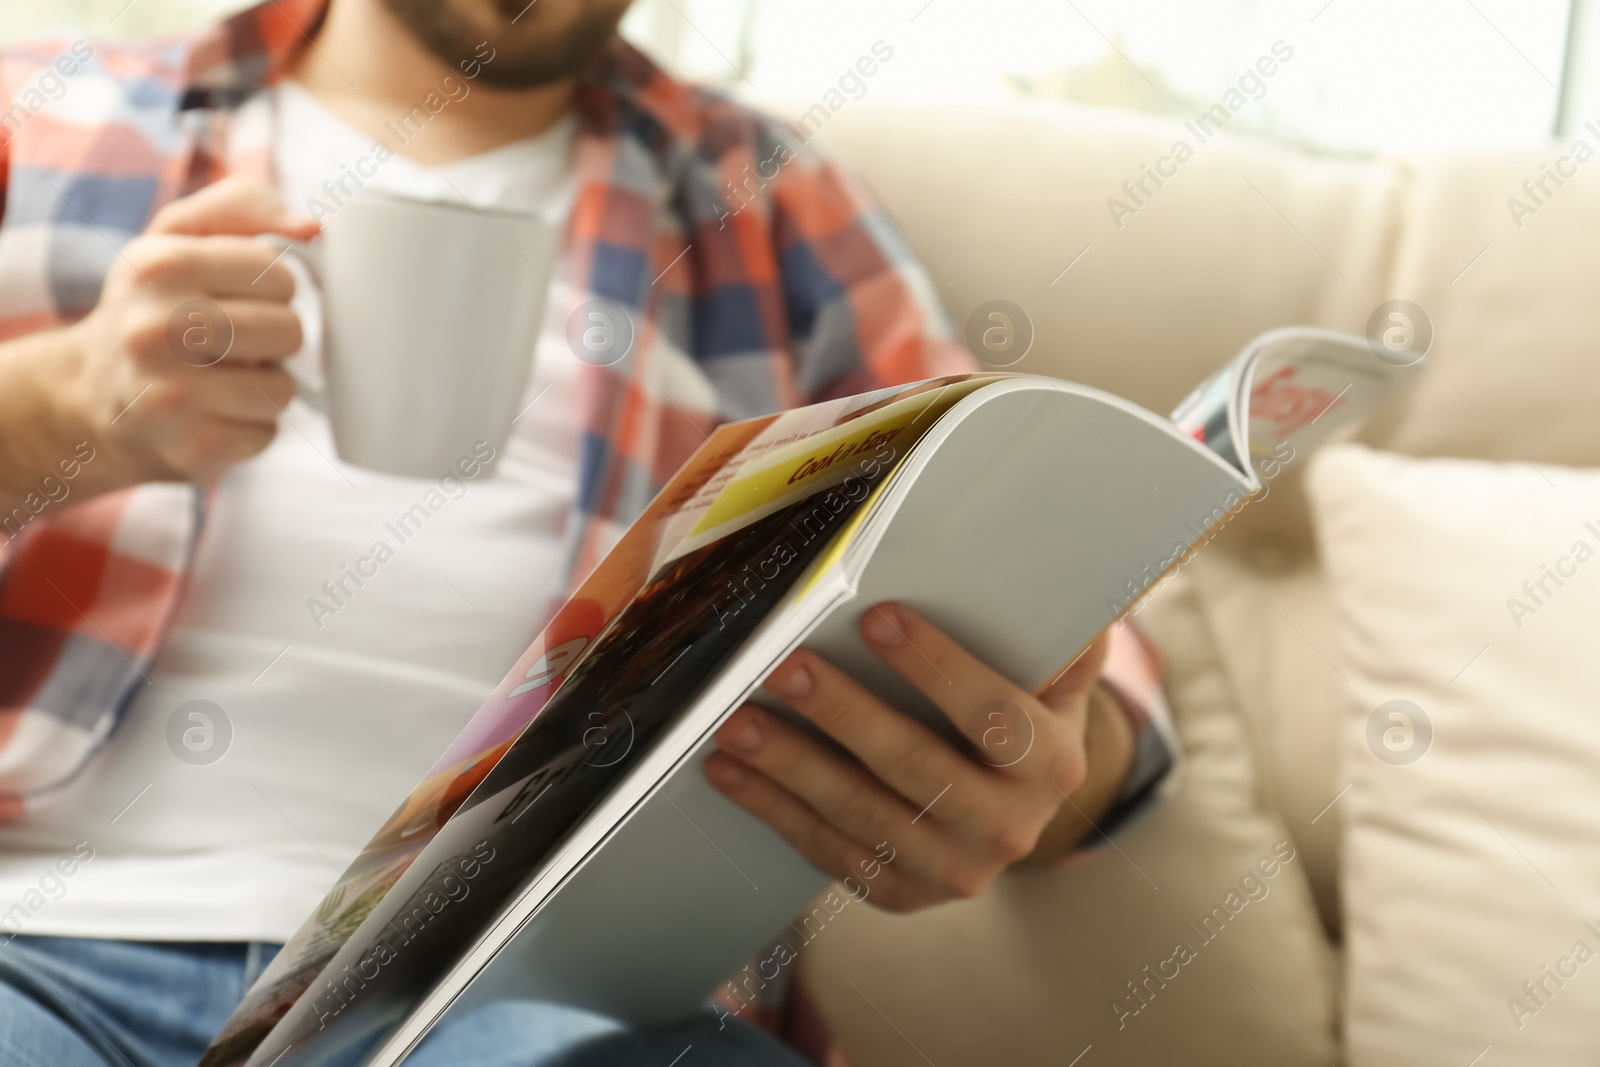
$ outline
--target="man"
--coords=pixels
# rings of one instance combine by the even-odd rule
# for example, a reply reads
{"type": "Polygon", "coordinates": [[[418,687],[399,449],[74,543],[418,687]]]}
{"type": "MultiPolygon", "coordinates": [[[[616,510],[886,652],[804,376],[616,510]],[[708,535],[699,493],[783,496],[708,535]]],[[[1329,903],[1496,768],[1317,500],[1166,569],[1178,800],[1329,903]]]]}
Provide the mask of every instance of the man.
{"type": "MultiPolygon", "coordinates": [[[[924,295],[931,291],[892,234],[838,173],[798,145],[756,183],[744,171],[788,143],[782,127],[721,98],[674,83],[614,36],[627,0],[272,0],[174,45],[42,47],[3,59],[5,212],[0,241],[0,613],[0,907],[0,1044],[0,1064],[192,1063],[254,977],[537,632],[553,600],[573,586],[715,422],[969,367],[924,295]],[[289,367],[315,368],[321,358],[320,303],[263,235],[311,239],[325,214],[370,188],[542,215],[567,234],[523,410],[492,476],[470,484],[329,617],[306,603],[429,485],[337,462],[326,418],[297,399],[289,367]],[[567,310],[597,296],[634,316],[644,357],[606,368],[587,364],[561,342],[567,310]],[[204,368],[176,357],[174,312],[193,300],[209,301],[234,330],[226,359],[204,368]],[[56,110],[29,103],[46,77],[80,95],[56,110]],[[417,133],[394,137],[399,116],[419,116],[417,133]]],[[[1049,862],[1144,799],[1172,762],[1146,712],[1099,689],[1104,640],[1039,695],[1021,692],[907,609],[890,604],[862,619],[863,639],[960,723],[986,702],[1006,700],[1034,723],[1030,757],[1003,771],[978,765],[803,650],[778,667],[767,686],[856,755],[849,762],[753,707],[722,727],[707,777],[829,873],[845,874],[889,836],[896,848],[870,899],[898,911],[981,893],[1016,862],[1049,862]]],[[[410,1063],[670,1062],[690,1043],[697,1063],[797,1063],[779,1043],[743,1024],[641,1034],[549,1005],[507,1003],[430,1035],[410,1063]]]]}

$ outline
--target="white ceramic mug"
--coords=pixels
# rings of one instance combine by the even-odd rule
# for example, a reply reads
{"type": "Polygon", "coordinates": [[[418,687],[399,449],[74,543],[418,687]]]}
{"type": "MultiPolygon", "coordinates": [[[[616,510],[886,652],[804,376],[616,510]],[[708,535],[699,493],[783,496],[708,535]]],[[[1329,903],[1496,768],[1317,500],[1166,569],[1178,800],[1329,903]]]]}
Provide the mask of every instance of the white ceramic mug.
{"type": "Polygon", "coordinates": [[[325,220],[320,237],[310,244],[274,238],[304,262],[322,290],[324,387],[297,379],[298,395],[329,417],[339,458],[349,463],[389,474],[436,478],[484,440],[501,453],[530,373],[557,241],[556,230],[539,215],[478,208],[463,203],[415,200],[366,189],[325,220]]]}

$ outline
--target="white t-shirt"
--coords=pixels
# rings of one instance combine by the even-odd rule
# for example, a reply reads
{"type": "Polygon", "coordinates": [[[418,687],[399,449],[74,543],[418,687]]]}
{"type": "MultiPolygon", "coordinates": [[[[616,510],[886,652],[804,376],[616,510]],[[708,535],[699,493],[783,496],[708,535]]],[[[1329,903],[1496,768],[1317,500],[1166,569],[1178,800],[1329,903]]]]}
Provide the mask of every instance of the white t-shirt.
{"type": "MultiPolygon", "coordinates": [[[[576,491],[579,430],[573,393],[579,362],[565,343],[560,314],[569,300],[554,284],[523,403],[539,398],[516,422],[494,472],[458,487],[365,471],[337,460],[327,420],[302,402],[292,402],[272,446],[222,479],[171,634],[108,750],[68,797],[0,830],[0,914],[32,892],[20,933],[172,940],[285,940],[491,691],[541,627],[561,581],[563,534],[576,491]],[[307,604],[382,539],[394,552],[331,616],[315,617],[307,604]],[[446,500],[403,544],[386,527],[434,489],[446,500]],[[213,763],[186,762],[168,737],[175,712],[204,759],[227,747],[213,763]],[[223,711],[207,744],[204,722],[176,709],[203,700],[223,711]],[[94,851],[66,877],[54,864],[82,840],[94,851]]],[[[417,197],[467,199],[479,206],[538,212],[563,227],[574,195],[574,124],[570,116],[548,132],[450,165],[425,169],[397,155],[365,185],[417,197]]],[[[292,82],[246,105],[277,110],[274,151],[280,185],[292,206],[328,196],[322,186],[374,145],[292,82]]],[[[317,360],[321,334],[317,294],[303,286],[295,304],[306,326],[307,349],[296,360],[317,360]]]]}

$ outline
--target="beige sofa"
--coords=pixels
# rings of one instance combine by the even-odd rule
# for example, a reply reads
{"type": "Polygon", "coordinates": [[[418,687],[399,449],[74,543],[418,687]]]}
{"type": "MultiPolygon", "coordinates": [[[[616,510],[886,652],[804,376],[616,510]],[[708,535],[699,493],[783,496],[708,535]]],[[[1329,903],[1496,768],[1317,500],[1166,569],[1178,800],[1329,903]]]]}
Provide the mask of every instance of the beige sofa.
{"type": "MultiPolygon", "coordinates": [[[[1105,203],[1169,148],[1181,128],[1174,120],[1039,102],[964,108],[881,105],[863,101],[831,118],[821,135],[895,216],[958,326],[979,302],[999,296],[1025,308],[1038,336],[1018,370],[1072,377],[1165,411],[1259,331],[1302,322],[1361,333],[1373,308],[1389,298],[1411,299],[1430,315],[1436,336],[1423,382],[1363,428],[1364,440],[1404,452],[1600,465],[1600,373],[1591,362],[1600,316],[1593,290],[1600,273],[1600,182],[1572,180],[1518,227],[1505,202],[1561,150],[1364,161],[1322,159],[1239,135],[1211,140],[1118,227],[1105,203]]],[[[1009,876],[990,896],[903,918],[852,908],[801,954],[810,983],[855,1066],[1073,1063],[1298,1064],[1342,1063],[1341,920],[1362,902],[1345,898],[1340,862],[1341,735],[1347,709],[1331,606],[1296,469],[1291,469],[1139,615],[1162,648],[1167,688],[1187,757],[1178,793],[1108,847],[1057,871],[1009,876]],[[1293,851],[1260,899],[1211,941],[1191,937],[1200,918],[1275,846],[1293,851]],[[1172,982],[1152,976],[1182,936],[1203,946],[1172,982]]]]}

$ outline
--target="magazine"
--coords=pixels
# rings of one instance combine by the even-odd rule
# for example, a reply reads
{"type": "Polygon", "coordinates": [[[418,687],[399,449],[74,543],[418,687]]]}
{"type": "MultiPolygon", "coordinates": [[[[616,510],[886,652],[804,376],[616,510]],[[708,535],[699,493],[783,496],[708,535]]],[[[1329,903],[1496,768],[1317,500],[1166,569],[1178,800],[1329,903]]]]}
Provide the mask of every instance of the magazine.
{"type": "Polygon", "coordinates": [[[975,753],[940,711],[861,644],[860,615],[885,600],[908,604],[1021,687],[1039,688],[1237,511],[1285,463],[1361,417],[1413,371],[1377,360],[1362,339],[1310,328],[1264,334],[1164,418],[1102,391],[1040,376],[977,374],[934,379],[718,427],[597,565],[414,791],[406,797],[246,996],[202,1060],[202,1067],[397,1064],[441,1018],[502,997],[557,1001],[645,1026],[686,1019],[783,930],[788,940],[745,984],[766,984],[834,912],[807,908],[832,882],[764,826],[710,788],[700,771],[716,727],[746,699],[768,704],[761,680],[803,643],[893,705],[975,753]]]}

